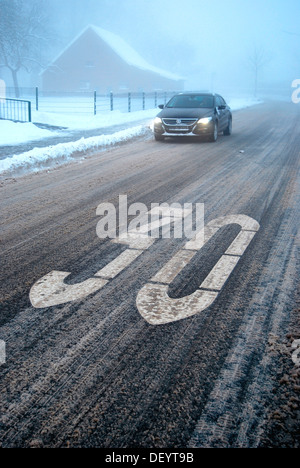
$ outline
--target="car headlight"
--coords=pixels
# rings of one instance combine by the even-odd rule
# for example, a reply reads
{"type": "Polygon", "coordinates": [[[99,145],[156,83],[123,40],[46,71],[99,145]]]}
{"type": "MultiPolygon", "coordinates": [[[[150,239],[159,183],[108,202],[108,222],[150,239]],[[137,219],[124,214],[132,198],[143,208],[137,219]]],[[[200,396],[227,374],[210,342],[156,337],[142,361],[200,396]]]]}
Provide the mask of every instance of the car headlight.
{"type": "Polygon", "coordinates": [[[157,116],[154,120],[154,125],[158,125],[162,124],[162,119],[158,117],[157,116]]]}
{"type": "Polygon", "coordinates": [[[211,122],[212,121],[212,117],[208,117],[206,118],[202,118],[198,120],[199,125],[200,124],[204,124],[205,125],[211,122]]]}

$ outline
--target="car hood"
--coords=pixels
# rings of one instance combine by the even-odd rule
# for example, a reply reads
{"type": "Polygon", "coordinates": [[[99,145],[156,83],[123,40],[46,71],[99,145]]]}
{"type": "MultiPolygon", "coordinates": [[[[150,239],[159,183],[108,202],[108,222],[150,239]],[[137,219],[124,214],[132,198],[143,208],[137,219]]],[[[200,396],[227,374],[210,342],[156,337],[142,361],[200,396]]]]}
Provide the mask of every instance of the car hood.
{"type": "Polygon", "coordinates": [[[165,108],[161,110],[161,112],[156,117],[165,118],[199,118],[212,116],[214,113],[214,109],[206,108],[165,108]]]}

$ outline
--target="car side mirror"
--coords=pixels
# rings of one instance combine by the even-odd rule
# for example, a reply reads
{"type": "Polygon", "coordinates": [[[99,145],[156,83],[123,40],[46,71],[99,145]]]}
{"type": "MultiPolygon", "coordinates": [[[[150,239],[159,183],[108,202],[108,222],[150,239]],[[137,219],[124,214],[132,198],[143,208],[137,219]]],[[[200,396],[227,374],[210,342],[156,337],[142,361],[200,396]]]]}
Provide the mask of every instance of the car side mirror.
{"type": "Polygon", "coordinates": [[[222,105],[218,107],[220,110],[225,110],[226,108],[226,106],[224,105],[222,105]]]}
{"type": "Polygon", "coordinates": [[[159,104],[161,105],[158,105],[159,110],[160,109],[164,109],[165,106],[163,104],[159,104]]]}

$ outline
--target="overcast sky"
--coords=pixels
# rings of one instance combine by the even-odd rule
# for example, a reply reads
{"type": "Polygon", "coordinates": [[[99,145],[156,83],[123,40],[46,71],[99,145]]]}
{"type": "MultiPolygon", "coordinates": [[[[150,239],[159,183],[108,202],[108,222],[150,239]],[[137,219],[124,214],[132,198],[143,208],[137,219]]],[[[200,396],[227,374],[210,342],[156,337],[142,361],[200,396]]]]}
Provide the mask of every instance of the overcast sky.
{"type": "Polygon", "coordinates": [[[102,27],[118,34],[124,39],[152,64],[164,68],[168,71],[183,74],[187,79],[187,88],[204,88],[234,86],[249,87],[254,78],[249,61],[255,48],[261,51],[267,60],[265,65],[260,69],[260,82],[291,82],[300,76],[300,0],[119,0],[49,0],[61,39],[61,43],[69,41],[89,23],[102,27]]]}

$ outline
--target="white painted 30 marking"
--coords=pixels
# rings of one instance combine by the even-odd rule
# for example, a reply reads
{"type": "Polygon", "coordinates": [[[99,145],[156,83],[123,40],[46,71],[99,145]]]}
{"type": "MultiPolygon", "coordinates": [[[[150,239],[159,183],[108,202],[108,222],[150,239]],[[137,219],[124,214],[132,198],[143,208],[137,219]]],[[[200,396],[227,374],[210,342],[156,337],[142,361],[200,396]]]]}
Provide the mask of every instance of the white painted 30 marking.
{"type": "Polygon", "coordinates": [[[292,349],[296,349],[295,350],[292,355],[292,359],[294,363],[296,366],[300,366],[300,339],[296,340],[294,340],[292,344],[292,349]]]}
{"type": "Polygon", "coordinates": [[[156,239],[149,237],[147,233],[152,231],[160,226],[170,223],[182,222],[183,217],[189,215],[189,212],[181,212],[181,217],[175,210],[175,214],[171,217],[169,210],[166,210],[166,216],[163,216],[160,222],[151,222],[141,226],[139,233],[130,230],[119,237],[110,242],[127,245],[128,249],[122,253],[114,260],[99,271],[95,273],[94,277],[80,283],[72,285],[68,285],[63,281],[71,274],[70,272],[54,271],[51,272],[36,282],[31,289],[30,294],[30,300],[32,305],[36,308],[43,308],[83,299],[89,295],[98,291],[133,262],[138,257],[155,242],[156,239]]]}
{"type": "MultiPolygon", "coordinates": [[[[195,315],[207,308],[213,303],[251,241],[260,227],[258,222],[245,215],[233,215],[215,219],[196,234],[194,238],[186,243],[185,247],[178,252],[138,293],[136,303],[140,314],[149,324],[158,325],[183,319],[195,315]],[[197,291],[190,295],[179,299],[173,299],[169,297],[168,292],[169,285],[198,252],[222,227],[231,224],[237,224],[241,226],[241,230],[225,253],[219,260],[202,283],[197,291]]],[[[35,283],[30,292],[30,299],[33,306],[37,308],[43,308],[82,299],[104,287],[109,282],[133,262],[157,240],[144,234],[154,228],[149,224],[141,227],[141,234],[129,233],[111,241],[115,243],[126,244],[129,248],[106,266],[96,273],[94,277],[76,285],[68,285],[63,281],[70,273],[58,271],[53,271],[35,283]]],[[[183,213],[181,217],[173,217],[172,222],[182,222],[183,213]]]]}
{"type": "Polygon", "coordinates": [[[6,345],[5,341],[1,340],[0,341],[0,365],[2,365],[6,363],[6,345]]]}
{"type": "Polygon", "coordinates": [[[212,221],[204,228],[204,242],[200,242],[196,238],[188,242],[183,249],[164,266],[139,292],[137,298],[137,306],[140,313],[150,324],[157,325],[180,320],[194,315],[204,310],[214,302],[223,286],[227,280],[259,228],[259,224],[250,217],[243,215],[222,217],[212,221]],[[202,283],[197,291],[190,295],[179,299],[170,298],[168,294],[168,289],[171,282],[196,254],[212,237],[220,228],[230,224],[239,224],[242,230],[202,283]]]}

